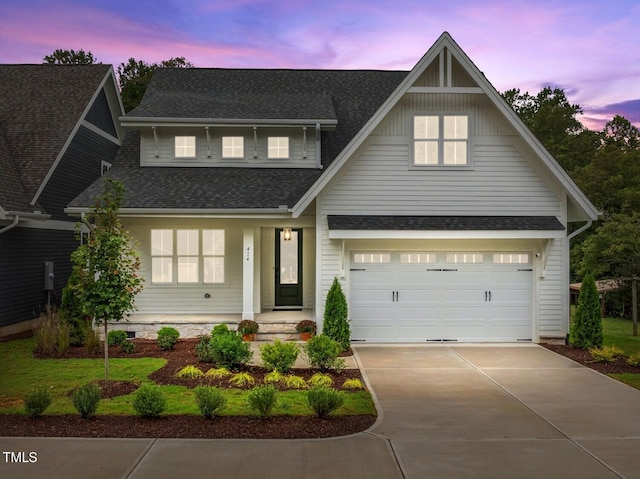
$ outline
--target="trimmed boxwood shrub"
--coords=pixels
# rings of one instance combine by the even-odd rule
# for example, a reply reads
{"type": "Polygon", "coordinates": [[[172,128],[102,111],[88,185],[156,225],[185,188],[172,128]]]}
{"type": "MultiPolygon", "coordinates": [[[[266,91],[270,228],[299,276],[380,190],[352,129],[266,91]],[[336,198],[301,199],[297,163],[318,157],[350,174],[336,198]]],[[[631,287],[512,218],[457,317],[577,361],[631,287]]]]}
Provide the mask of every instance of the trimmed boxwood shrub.
{"type": "Polygon", "coordinates": [[[114,346],[123,344],[127,339],[127,335],[126,331],[120,330],[113,330],[108,332],[108,346],[114,346]]]}
{"type": "Polygon", "coordinates": [[[265,368],[270,371],[277,371],[281,373],[288,373],[293,366],[299,354],[299,348],[295,343],[291,342],[286,343],[276,339],[273,343],[260,346],[261,357],[265,368]]]}
{"type": "Polygon", "coordinates": [[[307,391],[307,400],[309,405],[314,411],[319,418],[323,418],[335,411],[344,404],[345,396],[343,392],[324,386],[316,386],[307,391]]]}
{"type": "Polygon", "coordinates": [[[48,388],[42,385],[38,386],[36,385],[25,395],[24,400],[25,410],[28,416],[32,418],[38,417],[42,415],[52,402],[52,398],[48,388]]]}
{"type": "Polygon", "coordinates": [[[340,344],[336,341],[323,334],[312,337],[303,347],[303,350],[308,359],[311,366],[319,369],[323,372],[333,369],[340,370],[344,368],[344,360],[338,357],[341,351],[340,344]]]}
{"type": "Polygon", "coordinates": [[[159,347],[163,350],[172,350],[180,335],[179,331],[177,329],[170,327],[163,327],[158,331],[157,336],[157,343],[159,347]]]}
{"type": "Polygon", "coordinates": [[[93,383],[88,383],[81,386],[74,391],[72,395],[72,401],[74,406],[80,415],[84,418],[92,417],[96,413],[101,397],[101,390],[99,386],[93,383]]]}
{"type": "Polygon", "coordinates": [[[267,418],[271,416],[277,402],[277,389],[272,385],[265,385],[263,386],[258,386],[252,389],[249,393],[247,399],[250,407],[260,415],[260,417],[267,418]]]}
{"type": "Polygon", "coordinates": [[[244,342],[240,336],[234,332],[212,335],[208,343],[209,355],[218,367],[225,367],[230,370],[237,370],[248,363],[252,359],[253,355],[249,343],[244,342]]]}
{"type": "Polygon", "coordinates": [[[158,417],[163,413],[166,408],[167,403],[166,399],[158,387],[149,385],[143,385],[135,393],[132,405],[136,413],[144,417],[158,417]]]}
{"type": "Polygon", "coordinates": [[[220,414],[220,413],[224,408],[227,402],[226,398],[221,390],[215,387],[207,386],[197,386],[194,391],[198,407],[203,417],[210,419],[220,414]]]}

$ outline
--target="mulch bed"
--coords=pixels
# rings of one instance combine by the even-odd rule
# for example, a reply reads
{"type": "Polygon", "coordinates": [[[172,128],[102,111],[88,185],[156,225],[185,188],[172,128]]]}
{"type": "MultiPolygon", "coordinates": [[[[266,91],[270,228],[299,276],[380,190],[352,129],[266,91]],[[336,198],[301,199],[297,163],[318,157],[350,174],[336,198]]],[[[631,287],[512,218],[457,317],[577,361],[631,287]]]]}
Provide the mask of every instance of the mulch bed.
{"type": "MultiPolygon", "coordinates": [[[[83,419],[78,415],[46,415],[32,420],[23,415],[0,415],[0,436],[50,437],[143,438],[232,438],[275,439],[322,438],[348,435],[366,430],[375,422],[376,416],[368,415],[339,416],[319,419],[314,416],[278,416],[267,419],[252,417],[217,417],[212,420],[192,415],[167,416],[157,419],[148,419],[135,416],[99,416],[89,419],[83,419]]],[[[196,379],[179,379],[174,376],[175,372],[186,365],[195,365],[205,372],[213,365],[199,362],[195,353],[196,339],[180,339],[172,351],[162,351],[153,340],[135,339],[136,352],[132,354],[123,353],[118,346],[109,348],[109,358],[161,357],[167,359],[167,364],[149,377],[155,382],[164,385],[172,384],[183,385],[190,388],[203,384],[227,388],[231,387],[226,380],[196,379]]],[[[107,398],[130,394],[139,386],[135,383],[124,381],[101,381],[102,397],[107,398]]],[[[341,373],[330,373],[334,380],[334,387],[340,390],[345,378],[363,378],[358,370],[346,370],[341,373]]],[[[74,348],[60,358],[102,358],[102,353],[91,356],[84,347],[74,348]]],[[[262,367],[251,366],[246,369],[260,384],[266,371],[262,367]]],[[[308,369],[296,369],[291,372],[308,380],[317,371],[308,369]]]]}
{"type": "Polygon", "coordinates": [[[576,348],[570,345],[540,344],[542,346],[577,362],[585,366],[604,374],[608,374],[631,373],[640,374],[640,366],[634,366],[628,365],[624,359],[620,358],[610,362],[595,362],[589,351],[576,348]]]}

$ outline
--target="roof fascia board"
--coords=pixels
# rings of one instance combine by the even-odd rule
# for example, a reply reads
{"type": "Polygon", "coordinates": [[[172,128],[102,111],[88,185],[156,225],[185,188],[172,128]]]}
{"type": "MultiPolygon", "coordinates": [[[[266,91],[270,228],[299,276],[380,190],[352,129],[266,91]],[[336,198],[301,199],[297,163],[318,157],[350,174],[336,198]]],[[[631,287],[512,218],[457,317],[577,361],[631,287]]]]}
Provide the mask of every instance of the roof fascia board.
{"type": "Polygon", "coordinates": [[[461,231],[441,230],[431,230],[427,231],[423,230],[329,230],[329,239],[356,239],[360,240],[373,239],[547,239],[562,238],[566,237],[566,232],[562,230],[468,230],[461,231]]]}
{"type": "Polygon", "coordinates": [[[284,126],[302,126],[315,127],[316,124],[327,127],[335,127],[339,122],[334,119],[250,119],[226,118],[164,118],[160,117],[156,118],[129,117],[123,116],[119,118],[124,127],[140,127],[163,126],[179,127],[186,126],[199,126],[222,127],[232,125],[261,126],[283,127],[284,126]]]}
{"type": "MultiPolygon", "coordinates": [[[[282,208],[260,209],[193,209],[131,208],[121,208],[119,212],[120,216],[125,217],[153,217],[182,218],[275,218],[280,219],[284,218],[291,219],[290,209],[282,208]]],[[[89,213],[92,208],[82,207],[69,207],[64,210],[66,214],[75,215],[79,215],[83,213],[89,213]]]]}
{"type": "MultiPolygon", "coordinates": [[[[93,105],[95,101],[105,84],[108,78],[110,78],[112,74],[112,68],[111,66],[103,78],[85,107],[85,108],[77,120],[55,160],[41,184],[30,204],[35,205],[48,183],[60,162],[66,153],[72,141],[80,127],[82,126],[86,116],[93,105]]],[[[122,104],[120,101],[120,107],[122,104]]]]}
{"type": "Polygon", "coordinates": [[[307,192],[293,208],[293,217],[300,215],[311,202],[333,177],[379,123],[404,94],[412,91],[411,86],[428,65],[432,62],[444,47],[448,49],[477,83],[481,89],[524,139],[565,189],[569,195],[591,220],[597,220],[600,213],[559,165],[520,119],[512,108],[505,102],[497,91],[448,33],[444,32],[417,64],[392,94],[332,163],[327,170],[307,192]]]}

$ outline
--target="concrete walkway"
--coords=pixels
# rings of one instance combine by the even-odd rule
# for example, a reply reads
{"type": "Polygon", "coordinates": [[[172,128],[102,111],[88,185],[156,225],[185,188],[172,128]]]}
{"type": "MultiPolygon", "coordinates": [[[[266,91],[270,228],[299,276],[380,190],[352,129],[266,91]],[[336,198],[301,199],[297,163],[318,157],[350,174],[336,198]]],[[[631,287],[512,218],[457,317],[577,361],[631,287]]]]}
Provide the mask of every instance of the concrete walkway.
{"type": "Polygon", "coordinates": [[[535,345],[371,345],[355,345],[356,358],[376,396],[380,415],[376,425],[367,432],[343,438],[316,440],[215,440],[0,438],[0,474],[1,478],[110,478],[154,479],[190,477],[283,479],[292,478],[484,478],[640,478],[640,392],[535,345]],[[4,452],[24,453],[25,463],[8,463],[4,452]],[[29,462],[29,452],[37,453],[37,462],[29,462]]]}

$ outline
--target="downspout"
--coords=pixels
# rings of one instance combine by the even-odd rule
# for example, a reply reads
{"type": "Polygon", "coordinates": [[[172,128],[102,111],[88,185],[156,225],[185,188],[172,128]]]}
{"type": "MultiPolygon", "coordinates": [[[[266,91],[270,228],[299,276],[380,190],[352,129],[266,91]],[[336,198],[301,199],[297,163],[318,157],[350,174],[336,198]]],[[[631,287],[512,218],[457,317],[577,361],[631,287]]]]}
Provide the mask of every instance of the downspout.
{"type": "Polygon", "coordinates": [[[592,226],[593,221],[591,220],[587,220],[587,223],[577,230],[570,234],[567,238],[569,242],[576,236],[592,226]]]}
{"type": "Polygon", "coordinates": [[[17,226],[20,220],[19,215],[16,214],[14,217],[13,222],[9,225],[1,229],[0,230],[0,234],[2,234],[17,226]]]}

